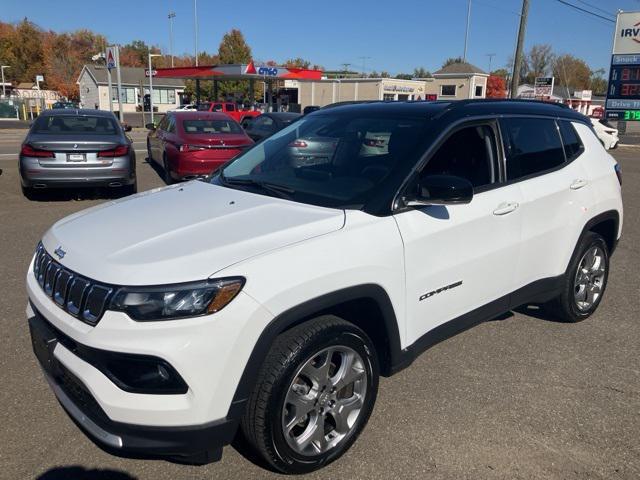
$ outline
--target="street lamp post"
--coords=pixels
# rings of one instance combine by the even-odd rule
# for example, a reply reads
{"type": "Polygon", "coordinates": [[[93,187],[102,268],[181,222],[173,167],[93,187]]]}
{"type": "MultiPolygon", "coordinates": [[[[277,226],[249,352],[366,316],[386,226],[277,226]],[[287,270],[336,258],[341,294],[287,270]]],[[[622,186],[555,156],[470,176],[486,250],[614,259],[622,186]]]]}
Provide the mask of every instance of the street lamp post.
{"type": "Polygon", "coordinates": [[[6,98],[6,89],[5,84],[4,69],[7,68],[11,68],[10,66],[6,65],[0,65],[1,77],[2,82],[2,86],[3,98],[6,98]]]}
{"type": "Polygon", "coordinates": [[[153,82],[152,80],[153,76],[152,61],[152,57],[158,57],[162,55],[158,54],[153,54],[149,52],[148,57],[148,63],[149,81],[150,107],[150,111],[151,123],[154,123],[154,115],[153,94],[153,82]]]}
{"type": "Polygon", "coordinates": [[[170,46],[171,64],[172,69],[174,67],[174,63],[173,42],[173,20],[176,16],[175,12],[169,12],[168,16],[170,29],[170,46]]]}
{"type": "Polygon", "coordinates": [[[194,32],[195,54],[195,65],[197,68],[198,64],[198,28],[197,7],[197,0],[194,0],[194,32]]]}

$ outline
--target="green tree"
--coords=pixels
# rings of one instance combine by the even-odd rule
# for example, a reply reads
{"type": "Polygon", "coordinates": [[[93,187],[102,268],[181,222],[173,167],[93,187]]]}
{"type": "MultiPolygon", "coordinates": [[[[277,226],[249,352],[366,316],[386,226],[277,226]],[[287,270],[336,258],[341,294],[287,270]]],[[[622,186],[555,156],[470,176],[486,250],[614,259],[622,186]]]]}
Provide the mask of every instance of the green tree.
{"type": "Polygon", "coordinates": [[[309,69],[311,65],[311,62],[302,58],[298,57],[299,58],[290,59],[286,60],[283,65],[288,68],[298,68],[309,69]]]}
{"type": "Polygon", "coordinates": [[[248,63],[252,58],[252,54],[251,49],[245,40],[243,35],[239,29],[233,29],[224,35],[219,47],[218,55],[219,59],[222,64],[241,64],[248,63]]]}
{"type": "Polygon", "coordinates": [[[10,70],[16,80],[20,82],[35,82],[35,76],[39,74],[44,74],[43,32],[32,22],[26,18],[16,26],[14,44],[12,48],[15,59],[15,63],[10,70]]]}
{"type": "Polygon", "coordinates": [[[497,69],[489,73],[491,74],[491,75],[500,77],[505,78],[505,79],[509,77],[510,73],[507,69],[503,68],[499,69],[497,69]]]}
{"type": "Polygon", "coordinates": [[[460,63],[465,63],[463,58],[461,57],[451,57],[447,59],[446,59],[441,68],[444,68],[453,64],[460,63]]]}
{"type": "MultiPolygon", "coordinates": [[[[237,29],[233,29],[224,35],[219,47],[218,56],[220,64],[245,64],[250,62],[252,58],[251,47],[247,44],[241,31],[237,29]]],[[[224,82],[219,82],[219,87],[218,96],[223,98],[234,97],[238,99],[243,98],[247,98],[249,93],[249,81],[226,81],[224,82]]]]}
{"type": "Polygon", "coordinates": [[[418,67],[414,69],[413,78],[428,78],[432,77],[432,75],[429,71],[422,67],[418,67]]]}
{"type": "Polygon", "coordinates": [[[400,73],[395,76],[396,79],[402,79],[409,80],[413,78],[414,77],[410,74],[404,73],[400,73]]]}
{"type": "Polygon", "coordinates": [[[600,68],[591,72],[590,85],[589,89],[591,89],[594,95],[598,95],[602,96],[606,95],[608,86],[607,80],[604,76],[606,72],[604,68],[600,68]]]}

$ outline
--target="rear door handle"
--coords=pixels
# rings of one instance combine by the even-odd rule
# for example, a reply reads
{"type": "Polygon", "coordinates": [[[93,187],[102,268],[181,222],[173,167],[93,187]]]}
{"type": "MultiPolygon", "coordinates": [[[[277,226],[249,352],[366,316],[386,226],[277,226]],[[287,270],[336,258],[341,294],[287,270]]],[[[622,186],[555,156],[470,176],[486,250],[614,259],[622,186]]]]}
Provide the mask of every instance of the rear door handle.
{"type": "Polygon", "coordinates": [[[493,212],[493,214],[499,216],[508,214],[516,210],[519,206],[520,205],[516,202],[502,202],[493,212]]]}
{"type": "Polygon", "coordinates": [[[588,183],[586,180],[582,179],[577,179],[573,181],[574,182],[570,185],[570,189],[575,190],[581,189],[581,188],[585,187],[588,183]]]}

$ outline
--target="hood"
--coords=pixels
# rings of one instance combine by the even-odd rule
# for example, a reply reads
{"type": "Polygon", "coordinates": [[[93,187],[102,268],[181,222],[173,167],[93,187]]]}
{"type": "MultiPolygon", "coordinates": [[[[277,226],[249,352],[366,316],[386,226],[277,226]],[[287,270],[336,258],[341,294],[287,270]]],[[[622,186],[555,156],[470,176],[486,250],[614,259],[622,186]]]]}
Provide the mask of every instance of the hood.
{"type": "Polygon", "coordinates": [[[90,208],[60,220],[43,237],[44,246],[51,255],[59,246],[66,252],[60,263],[80,274],[99,281],[119,285],[153,285],[193,281],[205,279],[228,266],[263,253],[341,229],[345,223],[343,210],[324,208],[195,181],[150,191],[90,208]]]}

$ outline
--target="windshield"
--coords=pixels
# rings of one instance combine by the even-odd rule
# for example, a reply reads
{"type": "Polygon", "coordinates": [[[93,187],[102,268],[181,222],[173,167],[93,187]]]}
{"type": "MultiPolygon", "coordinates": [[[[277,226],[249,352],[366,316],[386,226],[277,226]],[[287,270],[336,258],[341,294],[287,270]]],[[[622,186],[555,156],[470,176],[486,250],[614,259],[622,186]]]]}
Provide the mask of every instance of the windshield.
{"type": "Polygon", "coordinates": [[[39,116],[34,124],[32,132],[39,134],[68,134],[85,133],[111,135],[119,133],[117,125],[114,119],[107,117],[99,116],[53,115],[39,116]]]}
{"type": "Polygon", "coordinates": [[[237,134],[242,133],[241,127],[233,120],[183,120],[183,128],[186,134],[237,134]]]}
{"type": "MultiPolygon", "coordinates": [[[[375,195],[376,189],[384,183],[401,164],[408,162],[413,165],[420,151],[417,147],[425,130],[426,120],[402,117],[376,116],[349,116],[337,114],[325,114],[303,118],[260,143],[228,164],[219,176],[211,180],[233,188],[252,188],[259,184],[267,184],[285,189],[292,200],[336,208],[359,208],[375,195]]],[[[256,193],[264,193],[264,189],[255,188],[256,193]]]]}

